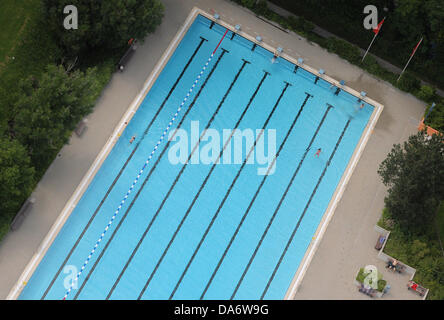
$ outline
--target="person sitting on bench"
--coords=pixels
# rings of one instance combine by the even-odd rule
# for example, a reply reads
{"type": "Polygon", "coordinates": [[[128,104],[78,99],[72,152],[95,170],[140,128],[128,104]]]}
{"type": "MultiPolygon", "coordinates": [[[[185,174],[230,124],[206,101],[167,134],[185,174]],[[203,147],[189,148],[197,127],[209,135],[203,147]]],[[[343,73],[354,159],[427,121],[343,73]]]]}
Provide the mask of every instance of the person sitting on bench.
{"type": "Polygon", "coordinates": [[[396,266],[398,265],[398,262],[395,258],[393,261],[389,260],[388,263],[387,267],[392,270],[396,270],[396,266]]]}

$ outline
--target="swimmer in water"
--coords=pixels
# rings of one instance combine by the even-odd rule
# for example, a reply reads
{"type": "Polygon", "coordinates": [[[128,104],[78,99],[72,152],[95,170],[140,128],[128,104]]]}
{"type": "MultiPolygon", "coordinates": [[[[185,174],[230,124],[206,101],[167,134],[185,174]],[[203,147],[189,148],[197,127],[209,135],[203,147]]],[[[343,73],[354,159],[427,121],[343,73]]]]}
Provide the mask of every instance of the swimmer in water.
{"type": "Polygon", "coordinates": [[[321,152],[321,148],[320,148],[316,151],[315,156],[319,157],[321,152]]]}
{"type": "Polygon", "coordinates": [[[136,135],[133,135],[130,140],[131,141],[129,141],[131,145],[136,138],[136,135]]]}

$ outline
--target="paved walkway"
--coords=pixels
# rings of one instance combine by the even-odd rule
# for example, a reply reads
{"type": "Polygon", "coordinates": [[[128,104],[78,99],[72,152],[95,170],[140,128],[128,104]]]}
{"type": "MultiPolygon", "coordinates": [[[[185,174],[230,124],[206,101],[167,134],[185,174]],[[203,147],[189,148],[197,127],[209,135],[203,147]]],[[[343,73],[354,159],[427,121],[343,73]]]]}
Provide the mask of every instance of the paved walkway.
{"type": "MultiPolygon", "coordinates": [[[[382,209],[385,190],[376,173],[379,163],[383,160],[393,144],[400,142],[416,131],[416,126],[425,109],[425,104],[411,96],[372,76],[316,45],[311,44],[301,37],[293,33],[287,34],[257,18],[247,10],[227,0],[162,0],[166,7],[164,21],[154,34],[147,37],[145,44],[139,47],[124,73],[116,73],[98,101],[94,111],[88,118],[88,128],[82,138],[72,137],[70,143],[61,150],[60,155],[52,164],[33,193],[37,202],[19,230],[9,233],[0,244],[0,298],[4,300],[73,192],[133,99],[141,89],[145,80],[194,5],[207,11],[216,10],[223,20],[233,24],[240,23],[244,31],[254,35],[260,34],[265,42],[273,46],[281,46],[291,56],[304,58],[306,63],[316,68],[323,68],[327,74],[337,79],[345,79],[348,85],[358,91],[365,90],[369,96],[386,106],[367,145],[331,222],[304,278],[296,298],[301,299],[367,299],[365,295],[359,293],[353,285],[354,278],[360,266],[376,263],[374,245],[377,236],[373,229],[382,209]]],[[[414,294],[400,298],[417,298],[414,294]]]]}

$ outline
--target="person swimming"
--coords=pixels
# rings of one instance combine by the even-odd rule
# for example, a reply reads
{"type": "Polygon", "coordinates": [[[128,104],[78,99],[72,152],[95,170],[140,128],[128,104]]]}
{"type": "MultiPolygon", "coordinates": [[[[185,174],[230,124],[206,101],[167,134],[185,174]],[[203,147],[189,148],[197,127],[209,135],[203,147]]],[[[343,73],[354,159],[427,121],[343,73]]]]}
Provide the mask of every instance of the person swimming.
{"type": "Polygon", "coordinates": [[[318,148],[318,149],[315,154],[315,156],[319,157],[321,152],[321,148],[318,148]]]}
{"type": "Polygon", "coordinates": [[[136,138],[136,135],[133,135],[130,140],[131,141],[129,141],[131,145],[136,138]]]}

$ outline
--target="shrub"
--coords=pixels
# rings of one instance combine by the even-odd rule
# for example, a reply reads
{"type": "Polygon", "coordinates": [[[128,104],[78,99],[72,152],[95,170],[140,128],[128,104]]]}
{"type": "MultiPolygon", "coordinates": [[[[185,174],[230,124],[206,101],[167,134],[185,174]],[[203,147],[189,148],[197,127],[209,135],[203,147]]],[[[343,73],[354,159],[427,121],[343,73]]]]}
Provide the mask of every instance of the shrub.
{"type": "Polygon", "coordinates": [[[422,85],[417,95],[418,98],[427,102],[432,102],[435,97],[436,94],[435,89],[429,86],[425,85],[422,85]]]}
{"type": "Polygon", "coordinates": [[[359,283],[363,283],[363,282],[365,278],[364,272],[364,268],[360,268],[360,269],[356,278],[356,279],[359,283]]]}
{"type": "Polygon", "coordinates": [[[294,31],[297,32],[301,33],[305,35],[309,33],[313,30],[314,26],[311,22],[308,21],[301,17],[290,16],[286,19],[289,28],[294,31]]]}
{"type": "MultiPolygon", "coordinates": [[[[266,16],[270,15],[271,10],[268,9],[267,2],[264,0],[259,0],[259,2],[258,3],[254,5],[254,12],[260,15],[266,16]]],[[[254,0],[253,2],[255,2],[254,0]]]]}
{"type": "Polygon", "coordinates": [[[400,79],[396,84],[398,88],[407,92],[413,93],[419,89],[420,87],[420,81],[414,76],[409,72],[405,72],[400,79]]]}
{"type": "Polygon", "coordinates": [[[253,9],[255,5],[256,1],[257,0],[241,0],[240,3],[244,6],[250,9],[253,9]]]}
{"type": "MultiPolygon", "coordinates": [[[[430,290],[426,299],[437,300],[444,300],[444,259],[435,227],[428,228],[428,234],[420,236],[409,233],[404,231],[395,219],[395,223],[389,228],[385,226],[391,233],[385,247],[384,252],[393,257],[394,257],[416,269],[414,280],[430,290]]],[[[383,216],[377,225],[384,225],[383,220],[392,220],[391,214],[386,208],[383,212],[383,216]]]]}
{"type": "Polygon", "coordinates": [[[327,47],[328,51],[333,52],[337,54],[341,57],[351,62],[356,64],[359,63],[360,59],[360,54],[359,50],[356,46],[352,45],[344,40],[333,37],[327,39],[327,47]]]}
{"type": "MultiPolygon", "coordinates": [[[[444,132],[444,103],[440,102],[442,103],[437,103],[432,111],[425,120],[425,123],[433,128],[442,132],[444,132]]],[[[426,110],[425,114],[426,116],[430,107],[430,105],[426,110]]]]}
{"type": "Polygon", "coordinates": [[[9,229],[9,224],[12,218],[18,209],[31,192],[34,186],[34,169],[31,165],[30,160],[25,148],[18,141],[0,137],[0,240],[9,229]]]}
{"type": "Polygon", "coordinates": [[[385,287],[387,283],[386,280],[381,280],[383,279],[379,280],[378,281],[378,286],[377,290],[380,292],[382,292],[385,287]]]}

